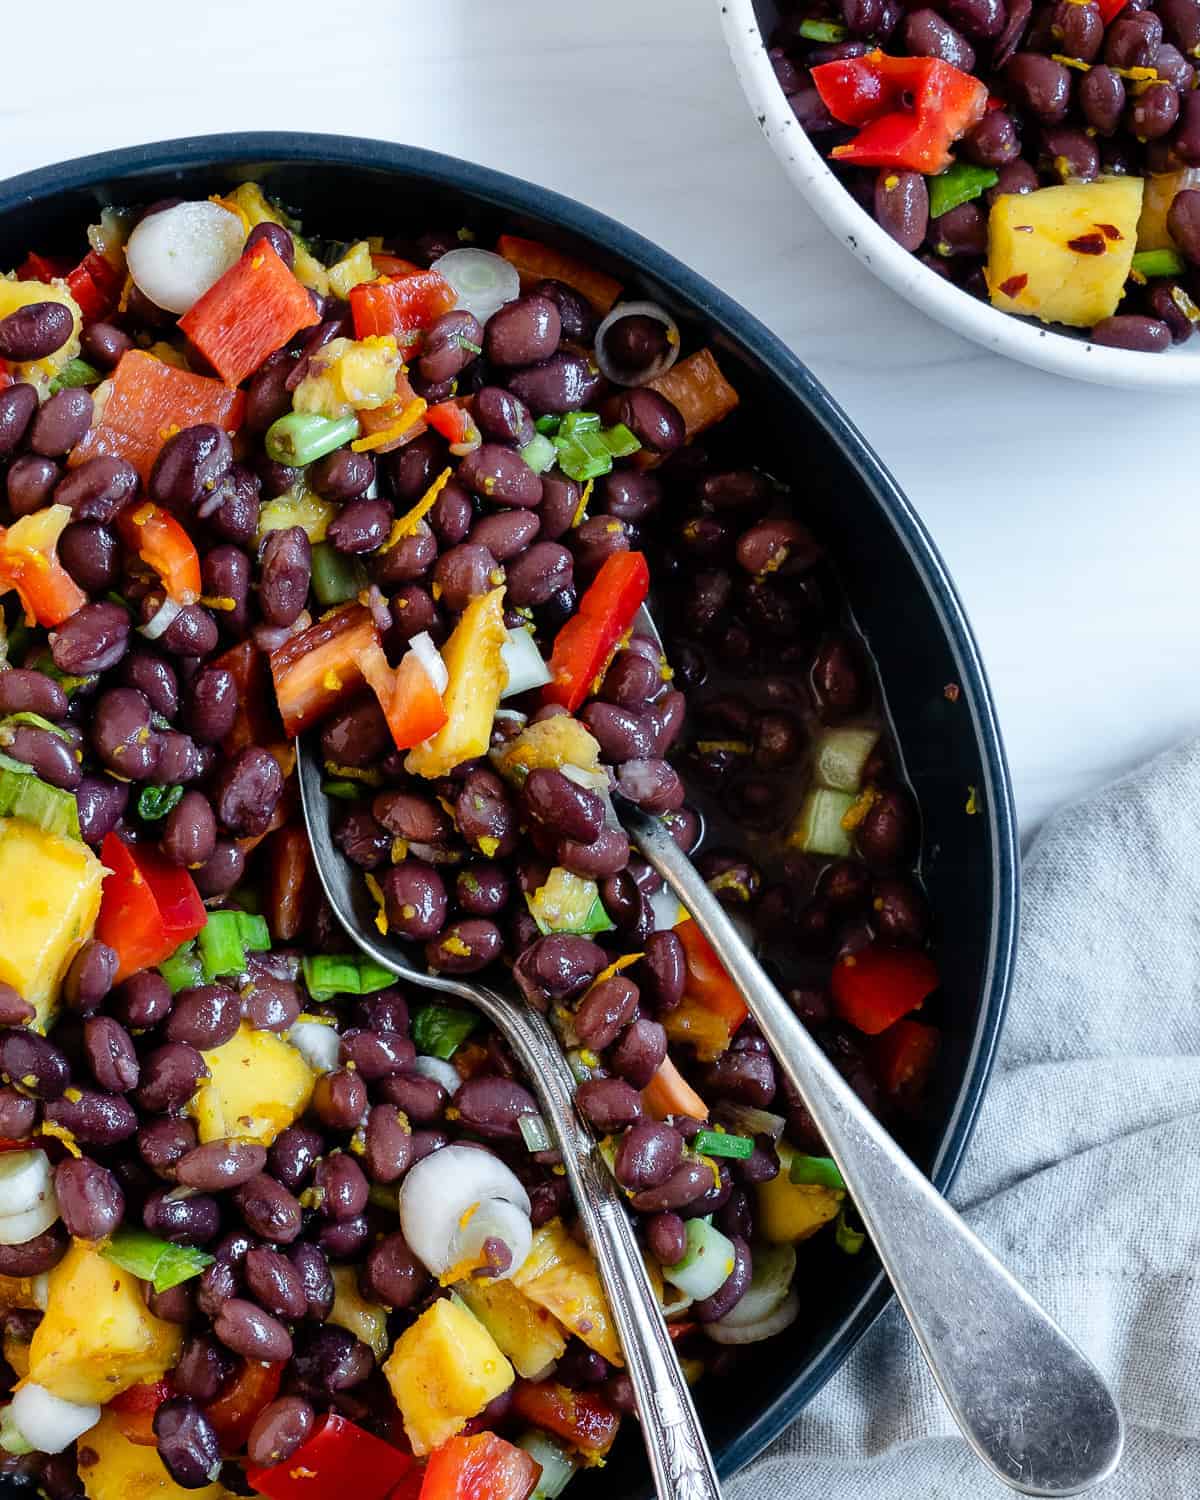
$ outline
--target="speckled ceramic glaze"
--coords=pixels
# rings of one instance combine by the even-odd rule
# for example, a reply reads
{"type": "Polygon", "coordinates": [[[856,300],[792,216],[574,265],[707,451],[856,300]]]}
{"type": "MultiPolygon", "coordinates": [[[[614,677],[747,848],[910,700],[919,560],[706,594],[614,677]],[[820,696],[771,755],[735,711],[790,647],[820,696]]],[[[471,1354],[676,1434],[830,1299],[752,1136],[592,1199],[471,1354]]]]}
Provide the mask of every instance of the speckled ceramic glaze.
{"type": "Polygon", "coordinates": [[[997,310],[942,278],[900,247],[846,191],[796,120],[767,55],[764,38],[774,27],[777,11],[774,0],[717,0],[725,36],[739,80],[763,133],[791,180],[834,236],[849,249],[885,284],[936,320],[988,349],[1053,373],[1100,384],[1177,392],[1200,388],[1200,340],[1158,355],[1110,348],[997,310]]]}

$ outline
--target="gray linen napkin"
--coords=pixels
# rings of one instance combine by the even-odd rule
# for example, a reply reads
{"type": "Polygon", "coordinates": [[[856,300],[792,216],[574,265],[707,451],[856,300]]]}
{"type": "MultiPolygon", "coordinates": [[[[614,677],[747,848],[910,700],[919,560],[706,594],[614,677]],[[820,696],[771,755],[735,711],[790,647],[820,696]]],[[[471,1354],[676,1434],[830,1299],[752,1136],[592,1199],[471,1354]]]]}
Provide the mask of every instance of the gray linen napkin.
{"type": "MultiPolygon", "coordinates": [[[[1200,1495],[1200,743],[1191,741],[1052,818],[1025,859],[1022,933],[1013,994],[996,1069],[952,1200],[981,1236],[1114,1382],[1128,1429],[1126,1456],[1118,1473],[1100,1492],[1107,1500],[1197,1500],[1200,1495]]],[[[994,1500],[1012,1493],[981,1468],[953,1427],[903,1318],[893,1303],[836,1377],[774,1446],[726,1487],[730,1500],[994,1500]]]]}

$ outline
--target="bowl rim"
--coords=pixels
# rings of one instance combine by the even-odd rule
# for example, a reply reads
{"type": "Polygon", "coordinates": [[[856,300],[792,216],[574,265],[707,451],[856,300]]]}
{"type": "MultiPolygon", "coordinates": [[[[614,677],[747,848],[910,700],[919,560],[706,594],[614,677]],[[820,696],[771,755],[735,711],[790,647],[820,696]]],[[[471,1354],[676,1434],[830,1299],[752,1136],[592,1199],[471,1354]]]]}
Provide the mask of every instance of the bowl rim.
{"type": "Polygon", "coordinates": [[[1157,354],[1109,348],[994,308],[948,282],[897,244],[839,181],[794,116],[772,67],[754,0],[717,0],[725,39],[741,86],[760,128],[788,176],[829,231],[890,288],[938,322],[985,348],[1048,372],[1091,383],[1177,392],[1200,388],[1200,351],[1178,348],[1157,354]]]}
{"type": "MultiPolygon", "coordinates": [[[[311,162],[323,167],[354,166],[428,180],[507,209],[547,219],[618,254],[651,278],[662,282],[761,362],[790,397],[802,404],[869,491],[914,565],[953,652],[982,758],[981,802],[990,832],[992,903],[979,1020],[967,1063],[930,1177],[941,1193],[950,1190],[970,1139],[993,1064],[1012,979],[1019,903],[1019,845],[1011,783],[991,692],[974,635],[942,558],[912,506],[861,433],[797,356],[766,326],[696,272],[627,226],[571,198],[507,174],[431,150],[364,138],[296,132],[235,132],[154,143],[94,154],[38,168],[0,182],[0,216],[61,192],[86,189],[107,181],[183,169],[260,164],[311,162]]],[[[806,1362],[805,1370],[718,1452],[718,1470],[727,1477],[760,1453],[823,1387],[890,1301],[891,1292],[880,1269],[835,1333],[806,1362]]]]}

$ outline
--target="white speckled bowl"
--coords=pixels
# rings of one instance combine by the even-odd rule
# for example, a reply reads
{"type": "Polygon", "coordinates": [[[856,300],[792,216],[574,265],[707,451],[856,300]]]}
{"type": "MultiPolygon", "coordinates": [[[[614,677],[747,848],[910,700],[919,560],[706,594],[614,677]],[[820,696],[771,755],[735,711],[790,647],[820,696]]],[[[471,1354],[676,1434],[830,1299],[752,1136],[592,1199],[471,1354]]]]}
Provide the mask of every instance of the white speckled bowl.
{"type": "Polygon", "coordinates": [[[775,0],[717,0],[725,35],[738,77],[759,125],[786,172],[828,229],[886,284],[937,321],[989,349],[1053,373],[1100,384],[1177,392],[1200,387],[1200,338],[1160,355],[1105,348],[1078,337],[996,310],[944,280],[895,243],[839,182],[796,120],[768,59],[765,41],[778,19],[775,0]]]}

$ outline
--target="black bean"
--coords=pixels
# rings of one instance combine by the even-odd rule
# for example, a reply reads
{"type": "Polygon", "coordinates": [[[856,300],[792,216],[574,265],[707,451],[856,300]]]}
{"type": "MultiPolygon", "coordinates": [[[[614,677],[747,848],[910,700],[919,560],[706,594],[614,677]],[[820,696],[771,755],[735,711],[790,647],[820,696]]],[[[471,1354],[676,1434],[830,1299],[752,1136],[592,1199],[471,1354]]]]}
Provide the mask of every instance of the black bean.
{"type": "Polygon", "coordinates": [[[631,1201],[634,1208],[641,1213],[659,1213],[665,1211],[677,1211],[696,1201],[712,1186],[713,1176],[710,1167],[703,1161],[685,1159],[667,1181],[657,1186],[641,1190],[634,1195],[631,1201]]]}
{"type": "Polygon", "coordinates": [[[0,458],[6,458],[18,449],[38,409],[38,398],[33,386],[19,381],[0,392],[0,458]]]}
{"type": "Polygon", "coordinates": [[[137,1115],[131,1104],[121,1096],[90,1089],[71,1088],[66,1096],[47,1102],[44,1117],[67,1130],[81,1144],[109,1148],[133,1135],[137,1129],[137,1115]]]}
{"type": "Polygon", "coordinates": [[[682,445],[686,438],[685,422],[677,407],[666,397],[648,387],[640,387],[623,392],[618,409],[618,417],[634,434],[645,448],[660,454],[673,452],[682,445]]]}
{"type": "Polygon", "coordinates": [[[96,1241],[107,1238],[119,1227],[124,1213],[124,1195],[113,1173],[86,1157],[65,1157],[55,1168],[54,1187],[64,1225],[74,1238],[96,1241]]]}
{"type": "Polygon", "coordinates": [[[594,842],[603,827],[605,814],[603,801],[593,792],[577,784],[556,770],[535,769],[529,773],[522,790],[522,798],[526,814],[543,828],[556,835],[586,843],[594,842]]]}
{"type": "Polygon", "coordinates": [[[236,1189],[235,1199],[247,1226],[252,1232],[273,1243],[291,1243],[300,1233],[302,1218],[300,1205],[290,1192],[267,1173],[261,1173],[236,1189]]]}
{"type": "Polygon", "coordinates": [[[512,1080],[486,1076],[477,1076],[464,1082],[455,1096],[455,1106],[464,1127],[488,1139],[513,1140],[521,1138],[518,1121],[522,1115],[534,1115],[538,1113],[537,1103],[527,1089],[512,1080]]]}
{"type": "Polygon", "coordinates": [[[448,897],[442,877],[434,866],[423,861],[410,857],[386,871],[381,882],[385,913],[391,930],[407,938],[423,941],[434,937],[444,926],[448,908],[448,897]]]}
{"type": "Polygon", "coordinates": [[[374,1370],[374,1359],[370,1348],[344,1329],[332,1324],[301,1330],[290,1373],[302,1393],[326,1401],[335,1394],[361,1384],[374,1370]]]}
{"type": "Polygon", "coordinates": [[[353,1130],[360,1124],[366,1111],[368,1102],[366,1084],[356,1071],[337,1069],[321,1075],[315,1086],[312,1101],[312,1108],[324,1125],[333,1130],[353,1130]]]}
{"type": "Polygon", "coordinates": [[[498,386],[489,385],[483,387],[476,395],[473,411],[474,418],[484,439],[490,442],[521,447],[531,441],[535,433],[532,417],[524,402],[510,392],[498,386]]]}
{"type": "Polygon", "coordinates": [[[619,766],[616,779],[616,789],[625,798],[650,813],[657,815],[676,810],[682,806],[685,794],[683,784],[673,767],[667,761],[654,757],[642,759],[632,759],[619,766]]]}
{"type": "Polygon", "coordinates": [[[548,359],[514,372],[508,379],[509,389],[537,414],[562,414],[588,406],[601,389],[604,379],[589,358],[575,351],[560,351],[548,359]]]}
{"type": "Polygon", "coordinates": [[[321,750],[323,759],[339,766],[365,767],[380,758],[392,744],[391,735],[377,700],[373,697],[356,704],[325,723],[321,733],[321,750]]]}
{"type": "Polygon", "coordinates": [[[456,309],[441,316],[426,333],[417,369],[421,379],[431,383],[451,382],[477,357],[475,352],[483,343],[484,335],[482,326],[472,314],[462,309],[456,309]]]}
{"type": "Polygon", "coordinates": [[[166,442],[156,458],[149,481],[149,491],[152,499],[164,506],[186,512],[213,493],[233,462],[232,444],[228,434],[216,425],[205,423],[180,431],[166,442]]]}
{"type": "Polygon", "coordinates": [[[83,437],[91,425],[93,414],[93,401],[89,392],[81,388],[66,388],[51,396],[40,409],[32,424],[29,435],[29,445],[34,453],[47,458],[64,458],[83,437]]]}
{"type": "Polygon", "coordinates": [[[162,657],[147,649],[134,649],[125,658],[121,665],[121,680],[123,684],[141,692],[155,712],[172,720],[178,711],[179,691],[175,669],[162,657]]]}
{"type": "Polygon", "coordinates": [[[52,731],[28,725],[19,725],[6,728],[2,747],[10,757],[32,767],[41,780],[61,789],[73,791],[81,784],[82,776],[79,763],[71,747],[52,731]]]}
{"type": "Polygon", "coordinates": [[[575,1011],[574,1022],[576,1031],[583,1045],[598,1052],[610,1046],[625,1027],[638,1016],[639,988],[623,974],[616,974],[593,985],[587,992],[575,1011]]]}
{"type": "MultiPolygon", "coordinates": [[[[364,1158],[371,1179],[378,1183],[389,1183],[399,1180],[416,1160],[411,1127],[402,1111],[393,1104],[376,1104],[367,1117],[364,1158]]],[[[402,1083],[401,1078],[388,1079],[382,1092],[391,1094],[395,1085],[402,1083]]]]}
{"type": "Polygon", "coordinates": [[[360,1277],[365,1296],[386,1306],[402,1309],[410,1307],[423,1292],[428,1282],[427,1273],[410,1249],[401,1233],[395,1232],[378,1241],[367,1255],[360,1277]]]}
{"type": "Polygon", "coordinates": [[[523,507],[537,506],[542,498],[542,481],[515,452],[496,443],[485,443],[462,459],[457,472],[457,480],[482,499],[502,504],[523,507]]]}
{"type": "Polygon", "coordinates": [[[217,1338],[228,1348],[247,1359],[276,1362],[291,1359],[293,1351],[292,1339],[284,1325],[277,1319],[247,1300],[240,1298],[230,1298],[223,1306],[214,1321],[213,1330],[217,1338]]]}
{"type": "Polygon", "coordinates": [[[50,1101],[60,1098],[70,1081],[70,1068],[66,1057],[57,1046],[33,1032],[23,1029],[5,1029],[0,1032],[0,1076],[6,1084],[16,1084],[34,1098],[50,1101]]]}
{"type": "Polygon", "coordinates": [[[314,1171],[314,1192],[318,1199],[319,1210],[324,1217],[338,1221],[353,1219],[362,1213],[367,1203],[369,1184],[362,1169],[353,1157],[340,1152],[334,1152],[319,1160],[314,1171]]]}
{"type": "Polygon", "coordinates": [[[58,548],[59,561],[74,580],[88,592],[97,592],[111,587],[119,577],[119,545],[114,534],[104,526],[93,522],[80,522],[67,525],[59,539],[58,548]]]}
{"type": "Polygon", "coordinates": [[[172,1011],[164,1031],[169,1041],[187,1043],[199,1050],[214,1049],[229,1041],[237,1031],[240,1023],[240,1003],[238,995],[230,988],[217,983],[184,990],[175,997],[172,1011]]]}
{"type": "Polygon", "coordinates": [[[305,1185],[317,1160],[324,1148],[323,1138],[318,1132],[302,1125],[292,1125],[282,1131],[269,1148],[268,1161],[270,1174],[294,1194],[305,1185]]]}
{"type": "Polygon", "coordinates": [[[386,1030],[352,1028],[343,1033],[340,1054],[343,1065],[354,1068],[367,1082],[373,1082],[400,1072],[414,1062],[416,1054],[414,1044],[399,1033],[386,1030]]]}
{"type": "MultiPolygon", "coordinates": [[[[378,499],[361,498],[350,502],[330,524],[327,531],[327,539],[341,554],[356,555],[374,551],[387,539],[391,528],[392,509],[388,502],[378,499]]],[[[402,581],[403,576],[409,576],[408,555],[418,538],[406,537],[388,555],[388,581],[402,581]],[[399,572],[395,571],[402,558],[405,565],[399,572]]],[[[418,568],[418,574],[425,571],[426,564],[418,568]]]]}
{"type": "Polygon", "coordinates": [[[307,1310],[307,1298],[303,1276],[284,1253],[268,1247],[250,1249],[245,1258],[243,1271],[247,1288],[266,1311],[277,1317],[292,1321],[303,1319],[307,1310]]]}
{"type": "Polygon", "coordinates": [[[649,1121],[640,1121],[629,1128],[621,1140],[614,1163],[614,1173],[623,1187],[635,1191],[661,1185],[671,1177],[683,1159],[684,1142],[679,1133],[667,1125],[649,1121]]]}
{"type": "Polygon", "coordinates": [[[91,730],[92,745],[99,757],[112,772],[126,780],[148,780],[156,776],[161,752],[160,742],[152,731],[151,710],[145,696],[135,689],[117,687],[104,692],[97,701],[91,730]]]}
{"type": "Polygon", "coordinates": [[[293,624],[305,606],[311,577],[311,545],[306,532],[299,525],[269,532],[263,548],[259,582],[259,604],[267,624],[283,627],[293,624]]]}
{"type": "Polygon", "coordinates": [[[656,931],[646,940],[642,959],[636,969],[636,976],[644,1003],[656,1013],[664,1013],[677,1008],[683,997],[687,976],[686,958],[683,945],[676,933],[670,930],[656,931]]]}
{"type": "Polygon", "coordinates": [[[581,494],[580,486],[556,470],[552,470],[542,475],[543,497],[539,512],[541,523],[541,535],[543,539],[557,539],[570,530],[579,509],[581,494]]]}
{"type": "Polygon", "coordinates": [[[905,50],[912,56],[938,57],[965,72],[973,71],[975,63],[975,51],[965,37],[931,8],[911,11],[906,18],[903,33],[905,50]]]}
{"type": "Polygon", "coordinates": [[[364,1255],[366,1246],[371,1236],[370,1224],[365,1214],[350,1219],[324,1221],[315,1236],[316,1244],[332,1260],[342,1262],[358,1260],[364,1255]]]}
{"type": "Polygon", "coordinates": [[[624,1080],[613,1078],[594,1078],[581,1083],[576,1092],[576,1102],[580,1111],[594,1128],[603,1133],[609,1133],[635,1123],[642,1117],[642,1106],[640,1093],[624,1080]]]}
{"type": "MultiPolygon", "coordinates": [[[[166,1042],[143,1057],[139,1088],[136,1096],[139,1107],[151,1113],[158,1113],[182,1107],[192,1096],[199,1080],[207,1072],[203,1059],[195,1048],[183,1042],[166,1042]]],[[[123,989],[134,983],[139,976],[134,976],[123,989]]]]}
{"type": "Polygon", "coordinates": [[[153,1424],[159,1458],[171,1476],[183,1489],[198,1489],[212,1484],[220,1472],[222,1460],[220,1443],[215,1428],[196,1402],[188,1397],[172,1396],[163,1401],[154,1411],[153,1424]]]}
{"type": "Polygon", "coordinates": [[[233,1359],[209,1333],[196,1333],[185,1339],[178,1362],[172,1373],[173,1384],[178,1393],[205,1404],[215,1399],[234,1368],[233,1359]]]}
{"type": "MultiPolygon", "coordinates": [[[[217,493],[219,504],[209,516],[209,525],[215,534],[240,547],[248,547],[256,535],[260,511],[260,491],[268,500],[288,491],[290,484],[283,482],[288,475],[295,477],[295,472],[262,458],[259,463],[259,474],[235,462],[222,480],[217,493]]],[[[209,581],[205,579],[205,593],[210,592],[209,581]]],[[[217,592],[225,593],[230,591],[223,587],[217,592]]]]}
{"type": "Polygon", "coordinates": [[[272,1467],[286,1462],[310,1436],[315,1424],[315,1414],[309,1402],[298,1396],[284,1396],[270,1403],[257,1417],[247,1440],[247,1456],[252,1464],[262,1467],[272,1467]]]}
{"type": "Polygon", "coordinates": [[[175,1169],[176,1179],[185,1186],[208,1192],[215,1192],[238,1186],[265,1169],[267,1152],[261,1145],[235,1139],[211,1141],[190,1151],[177,1162],[175,1169]]]}
{"type": "Polygon", "coordinates": [[[203,1245],[215,1238],[220,1229],[220,1210],[216,1199],[206,1195],[196,1195],[184,1198],[173,1197],[169,1191],[159,1188],[148,1197],[142,1210],[142,1222],[147,1230],[173,1243],[195,1245],[203,1245]]]}
{"type": "Polygon", "coordinates": [[[322,1322],[332,1308],[335,1297],[335,1288],[325,1255],[318,1246],[305,1242],[301,1242],[292,1246],[288,1253],[289,1258],[300,1273],[304,1283],[307,1302],[307,1317],[322,1322]]]}
{"type": "Polygon", "coordinates": [[[216,845],[216,821],[210,805],[202,793],[189,789],[172,810],[164,823],[161,845],[163,852],[172,862],[187,867],[202,866],[212,855],[216,845]]]}
{"type": "Polygon", "coordinates": [[[543,1009],[547,1000],[567,999],[582,990],[606,966],[608,959],[603,948],[586,937],[557,935],[543,938],[533,944],[520,955],[514,968],[514,976],[527,1000],[543,1009]]]}
{"type": "Polygon", "coordinates": [[[380,1091],[383,1096],[400,1110],[408,1120],[420,1123],[430,1123],[438,1120],[442,1117],[448,1098],[446,1089],[434,1079],[416,1071],[404,1071],[385,1080],[385,1085],[380,1091]]]}
{"type": "Polygon", "coordinates": [[[134,347],[133,339],[122,329],[111,323],[98,321],[85,327],[81,333],[81,355],[94,366],[103,371],[114,369],[124,354],[134,347]]]}
{"type": "Polygon", "coordinates": [[[125,654],[129,644],[130,620],[128,612],[120,606],[106,601],[85,604],[51,633],[51,653],[56,667],[66,675],[85,676],[104,671],[116,665],[125,654]]]}
{"type": "Polygon", "coordinates": [[[215,788],[215,809],[220,822],[232,833],[239,836],[255,836],[267,830],[284,790],[284,779],[277,761],[268,751],[256,746],[247,746],[221,768],[215,788]]]}
{"type": "Polygon", "coordinates": [[[63,1224],[57,1223],[41,1234],[20,1244],[12,1245],[0,1244],[0,1275],[11,1277],[34,1277],[51,1270],[62,1259],[70,1245],[69,1236],[63,1224]]]}
{"type": "Polygon", "coordinates": [[[193,738],[200,743],[218,743],[227,737],[233,727],[237,714],[239,696],[236,678],[228,668],[218,664],[204,666],[192,682],[188,691],[188,729],[193,738]]]}
{"type": "Polygon", "coordinates": [[[767,1109],[774,1098],[777,1085],[774,1065],[769,1054],[756,1052],[741,1052],[730,1050],[717,1058],[707,1071],[706,1081],[713,1094],[751,1107],[767,1109]]]}
{"type": "Polygon", "coordinates": [[[38,1115],[38,1105],[34,1099],[10,1087],[0,1088],[0,1132],[6,1139],[24,1139],[31,1134],[38,1115]]]}
{"type": "Polygon", "coordinates": [[[602,701],[591,701],[579,717],[598,742],[604,759],[615,765],[631,760],[643,760],[655,758],[657,747],[657,737],[647,717],[602,701]]]}
{"type": "Polygon", "coordinates": [[[1058,124],[1065,116],[1069,107],[1071,79],[1069,70],[1063,65],[1046,56],[1030,52],[1017,52],[1005,67],[1005,77],[1016,103],[1033,115],[1044,124],[1058,124]]]}
{"type": "Polygon", "coordinates": [[[665,1059],[667,1047],[666,1036],[661,1024],[642,1015],[629,1026],[611,1051],[609,1060],[614,1071],[635,1087],[644,1088],[665,1059]]]}
{"type": "Polygon", "coordinates": [[[173,1178],[174,1165],[198,1143],[194,1125],[186,1119],[160,1119],[143,1126],[138,1133],[136,1142],[138,1154],[148,1167],[159,1175],[173,1178]]]}
{"type": "Polygon", "coordinates": [[[32,513],[51,503],[51,496],[61,477],[61,467],[51,459],[33,454],[26,454],[13,461],[8,470],[5,482],[5,488],[10,510],[14,519],[32,513]]]}
{"type": "Polygon", "coordinates": [[[1135,96],[1128,109],[1128,129],[1141,141],[1159,140],[1173,130],[1180,112],[1180,98],[1178,90],[1170,83],[1151,83],[1135,96]]]}
{"type": "Polygon", "coordinates": [[[1159,46],[1163,39],[1163,23],[1154,12],[1147,10],[1135,12],[1129,6],[1108,25],[1105,35],[1104,61],[1111,66],[1120,68],[1153,67],[1159,46]]]}
{"type": "Polygon", "coordinates": [[[1094,326],[1090,335],[1093,342],[1108,346],[1144,352],[1162,352],[1169,348],[1171,343],[1171,333],[1168,325],[1156,319],[1140,315],[1128,314],[1111,317],[1094,326]]]}
{"type": "Polygon", "coordinates": [[[920,173],[884,168],[877,173],[874,196],[874,215],[877,221],[896,242],[908,251],[915,251],[924,241],[929,219],[928,194],[924,178],[920,173]]]}
{"type": "Polygon", "coordinates": [[[504,305],[488,321],[484,335],[484,352],[491,363],[498,366],[527,366],[549,358],[557,350],[561,335],[561,321],[558,306],[552,299],[538,294],[528,294],[504,305]]]}
{"type": "Polygon", "coordinates": [[[28,303],[0,319],[0,358],[17,363],[46,359],[60,349],[71,337],[74,325],[71,309],[64,303],[54,300],[28,303]]]}
{"type": "Polygon", "coordinates": [[[605,827],[593,841],[583,842],[570,839],[560,839],[556,848],[556,863],[585,879],[602,879],[616,874],[624,869],[629,859],[629,839],[623,830],[605,827]]]}
{"type": "Polygon", "coordinates": [[[243,1013],[247,1022],[253,1029],[282,1033],[288,1031],[298,1018],[302,1009],[297,984],[270,976],[261,976],[243,989],[241,995],[243,1013]]]}
{"type": "Polygon", "coordinates": [[[23,999],[14,987],[4,982],[0,982],[0,1026],[18,1027],[24,1025],[33,1019],[36,1013],[35,1007],[23,999]]]}

